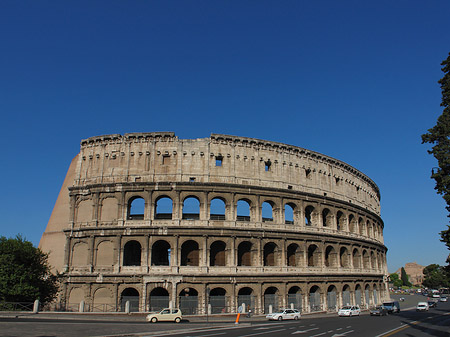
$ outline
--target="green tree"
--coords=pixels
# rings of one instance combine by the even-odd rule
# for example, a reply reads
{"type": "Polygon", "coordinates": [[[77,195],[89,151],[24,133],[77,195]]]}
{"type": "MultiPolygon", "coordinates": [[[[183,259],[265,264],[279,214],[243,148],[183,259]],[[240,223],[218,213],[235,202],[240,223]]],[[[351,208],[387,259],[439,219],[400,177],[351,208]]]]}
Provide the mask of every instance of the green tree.
{"type": "Polygon", "coordinates": [[[402,280],[400,279],[398,274],[397,273],[393,273],[391,274],[390,275],[390,279],[394,286],[394,287],[398,287],[397,288],[402,286],[403,284],[402,280]]]}
{"type": "Polygon", "coordinates": [[[408,286],[406,287],[411,287],[412,285],[409,280],[409,277],[406,272],[403,266],[401,269],[401,278],[403,285],[408,286]]]}
{"type": "Polygon", "coordinates": [[[449,286],[449,282],[444,269],[442,266],[435,264],[431,264],[424,268],[423,272],[424,274],[424,279],[423,284],[425,287],[432,288],[436,289],[442,287],[447,287],[449,286]]]}
{"type": "MultiPolygon", "coordinates": [[[[441,85],[442,99],[441,105],[444,109],[442,113],[438,118],[436,125],[432,128],[428,130],[428,133],[422,135],[422,143],[429,143],[433,145],[431,150],[427,151],[437,159],[438,167],[432,170],[431,178],[435,180],[435,189],[438,194],[442,195],[446,203],[446,209],[450,214],[450,52],[449,55],[441,64],[444,77],[437,82],[441,85]]],[[[447,224],[447,229],[440,232],[442,243],[443,241],[450,250],[450,225],[447,224]]],[[[449,258],[446,262],[450,263],[449,258]]]]}
{"type": "Polygon", "coordinates": [[[40,249],[34,247],[31,242],[27,241],[19,235],[15,238],[10,238],[0,237],[0,301],[13,302],[32,302],[37,299],[44,303],[51,302],[55,297],[57,293],[61,275],[52,275],[48,261],[48,254],[43,253],[40,249]]]}

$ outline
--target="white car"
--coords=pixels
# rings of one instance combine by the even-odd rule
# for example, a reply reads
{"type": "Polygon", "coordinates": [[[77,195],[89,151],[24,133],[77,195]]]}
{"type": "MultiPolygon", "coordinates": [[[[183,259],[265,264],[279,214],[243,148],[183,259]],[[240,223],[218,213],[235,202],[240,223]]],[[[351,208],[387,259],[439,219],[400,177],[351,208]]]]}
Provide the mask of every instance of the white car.
{"type": "Polygon", "coordinates": [[[341,308],[338,312],[338,315],[341,316],[349,316],[347,317],[355,316],[359,316],[361,311],[359,307],[360,306],[354,305],[356,306],[345,306],[341,308]]]}
{"type": "Polygon", "coordinates": [[[447,297],[443,296],[440,298],[441,303],[442,302],[447,302],[447,297]]]}
{"type": "Polygon", "coordinates": [[[165,308],[159,312],[147,314],[146,321],[150,322],[155,323],[159,321],[172,321],[176,323],[180,323],[182,319],[182,315],[181,310],[177,309],[165,308]]]}
{"type": "Polygon", "coordinates": [[[419,302],[416,307],[416,311],[427,311],[429,310],[429,306],[427,302],[419,302]]]}
{"type": "Polygon", "coordinates": [[[278,312],[266,315],[267,320],[279,320],[279,321],[283,320],[287,320],[291,319],[296,320],[300,319],[301,315],[299,311],[295,309],[285,309],[278,312]]]}

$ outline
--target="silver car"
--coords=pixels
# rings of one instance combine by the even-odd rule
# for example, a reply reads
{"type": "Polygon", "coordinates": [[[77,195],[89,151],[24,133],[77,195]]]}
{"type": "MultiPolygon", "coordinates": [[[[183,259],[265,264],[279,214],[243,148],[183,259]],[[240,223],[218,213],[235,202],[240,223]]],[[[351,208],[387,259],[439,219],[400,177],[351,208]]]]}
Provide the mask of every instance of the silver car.
{"type": "Polygon", "coordinates": [[[296,320],[300,319],[301,315],[299,311],[295,309],[285,309],[278,312],[266,315],[267,320],[279,320],[277,321],[286,320],[296,320]]]}

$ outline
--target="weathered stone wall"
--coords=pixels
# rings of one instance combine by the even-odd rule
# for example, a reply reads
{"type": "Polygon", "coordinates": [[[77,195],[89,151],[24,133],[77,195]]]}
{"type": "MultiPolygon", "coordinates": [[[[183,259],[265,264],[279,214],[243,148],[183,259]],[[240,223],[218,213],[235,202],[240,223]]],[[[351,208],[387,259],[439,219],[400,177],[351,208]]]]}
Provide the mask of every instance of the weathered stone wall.
{"type": "Polygon", "coordinates": [[[267,312],[270,307],[293,306],[302,307],[304,311],[333,310],[341,304],[352,303],[367,306],[381,302],[386,296],[386,248],[383,243],[383,223],[380,217],[380,193],[374,182],[352,167],[338,160],[301,148],[262,140],[213,134],[209,139],[179,140],[172,132],[100,136],[82,141],[75,167],[71,167],[40,245],[43,250],[58,248],[51,261],[58,270],[66,270],[69,276],[62,295],[70,307],[84,300],[90,310],[121,310],[124,300],[136,301],[140,311],[154,309],[157,303],[180,306],[187,312],[200,313],[213,303],[212,311],[234,312],[238,305],[249,302],[256,312],[267,312]],[[161,203],[170,201],[170,210],[158,211],[161,203]],[[195,211],[185,211],[190,200],[197,204],[195,211]],[[138,213],[133,210],[138,201],[144,206],[138,213]],[[223,206],[217,215],[217,202],[223,206]],[[247,214],[241,214],[243,206],[247,214]]]}

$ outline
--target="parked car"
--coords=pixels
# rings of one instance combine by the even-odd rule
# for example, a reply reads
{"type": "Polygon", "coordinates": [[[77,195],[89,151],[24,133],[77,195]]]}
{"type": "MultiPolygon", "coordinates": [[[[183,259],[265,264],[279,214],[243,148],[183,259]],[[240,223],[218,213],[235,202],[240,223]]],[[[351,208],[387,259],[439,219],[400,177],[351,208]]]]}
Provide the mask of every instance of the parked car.
{"type": "Polygon", "coordinates": [[[418,303],[416,307],[416,311],[428,311],[429,309],[429,307],[428,302],[418,302],[418,303]]]}
{"type": "Polygon", "coordinates": [[[266,315],[267,320],[279,320],[279,321],[283,320],[287,320],[291,319],[296,320],[300,319],[301,315],[299,311],[295,309],[283,309],[278,312],[266,315]]]}
{"type": "Polygon", "coordinates": [[[166,308],[158,312],[147,314],[146,321],[150,322],[155,323],[159,321],[172,321],[177,323],[181,322],[182,318],[182,313],[180,309],[166,308]]]}
{"type": "Polygon", "coordinates": [[[428,304],[429,308],[433,308],[437,306],[437,301],[428,301],[428,304]]]}
{"type": "Polygon", "coordinates": [[[382,305],[378,306],[376,306],[376,307],[370,310],[370,315],[373,316],[387,316],[388,314],[388,310],[382,305]]]}
{"type": "Polygon", "coordinates": [[[338,312],[338,315],[341,316],[350,316],[348,317],[355,316],[359,316],[361,311],[359,307],[360,306],[354,305],[356,306],[345,306],[341,308],[338,312]]]}
{"type": "Polygon", "coordinates": [[[390,301],[388,302],[383,302],[383,306],[388,310],[388,313],[396,313],[400,312],[400,306],[398,301],[390,301]]]}
{"type": "Polygon", "coordinates": [[[443,296],[440,298],[441,303],[442,302],[447,302],[447,297],[443,296]]]}

